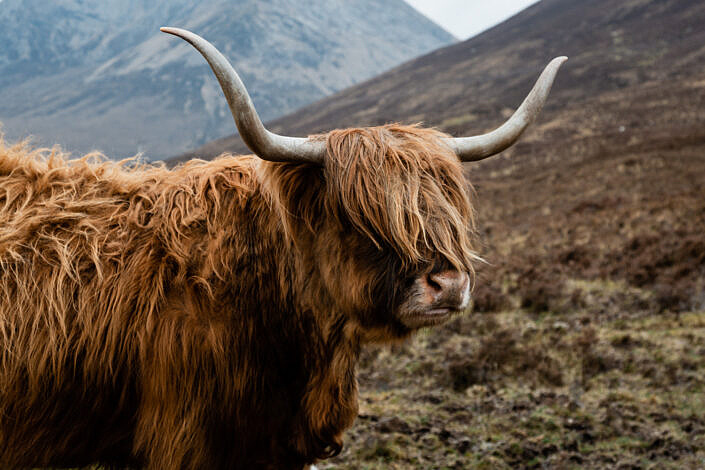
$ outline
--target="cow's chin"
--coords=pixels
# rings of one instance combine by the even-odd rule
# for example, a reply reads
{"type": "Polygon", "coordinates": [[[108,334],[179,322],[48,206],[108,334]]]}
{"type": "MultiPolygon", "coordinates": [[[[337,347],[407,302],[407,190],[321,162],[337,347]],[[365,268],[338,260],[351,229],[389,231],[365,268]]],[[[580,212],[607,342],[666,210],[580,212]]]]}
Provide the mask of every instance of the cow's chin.
{"type": "Polygon", "coordinates": [[[406,327],[410,329],[416,329],[436,326],[445,323],[453,317],[463,313],[464,310],[458,310],[447,308],[430,308],[424,309],[416,308],[404,311],[404,308],[399,312],[398,317],[399,321],[406,327]]]}

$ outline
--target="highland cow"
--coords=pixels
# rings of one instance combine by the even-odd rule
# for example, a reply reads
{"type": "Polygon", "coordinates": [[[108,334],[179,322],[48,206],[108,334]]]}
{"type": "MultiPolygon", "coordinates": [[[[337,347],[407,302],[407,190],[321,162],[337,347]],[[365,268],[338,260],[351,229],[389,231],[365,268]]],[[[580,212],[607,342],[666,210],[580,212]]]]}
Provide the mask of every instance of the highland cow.
{"type": "Polygon", "coordinates": [[[299,469],[340,452],[343,432],[357,416],[356,360],[363,344],[403,339],[421,327],[439,324],[467,307],[472,273],[474,224],[470,190],[460,162],[485,158],[511,145],[540,110],[563,58],[551,63],[515,115],[496,132],[458,140],[433,130],[397,125],[336,131],[302,140],[270,133],[262,125],[237,74],[211,45],[186,30],[164,29],[191,42],[209,61],[225,92],[241,136],[257,156],[222,156],[212,161],[192,161],[170,170],[163,166],[111,162],[96,154],[72,161],[58,150],[30,150],[23,144],[0,146],[0,468],[101,465],[124,468],[178,469],[254,468],[299,469]]]}

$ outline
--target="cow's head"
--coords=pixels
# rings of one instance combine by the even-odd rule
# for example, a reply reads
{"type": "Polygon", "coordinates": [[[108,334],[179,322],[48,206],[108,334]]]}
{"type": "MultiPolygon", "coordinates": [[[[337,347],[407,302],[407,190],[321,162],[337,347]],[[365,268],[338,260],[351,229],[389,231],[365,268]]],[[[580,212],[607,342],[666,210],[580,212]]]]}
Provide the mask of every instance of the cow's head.
{"type": "Polygon", "coordinates": [[[255,154],[264,160],[288,163],[270,165],[271,173],[288,176],[289,185],[278,186],[284,219],[291,213],[307,227],[312,241],[307,247],[316,261],[321,287],[335,304],[335,310],[348,313],[371,340],[401,337],[418,328],[441,323],[468,306],[472,279],[474,221],[470,187],[464,178],[461,162],[476,161],[495,155],[513,144],[541,110],[564,57],[554,59],[546,68],[524,102],[509,120],[494,132],[474,137],[454,138],[433,130],[398,125],[333,131],[325,135],[306,138],[287,137],[271,133],[263,125],[242,82],[227,60],[209,43],[195,34],[177,28],[161,28],[166,32],[183,38],[199,50],[209,63],[222,87],[242,139],[255,154]],[[318,169],[312,181],[312,166],[318,169]]]}

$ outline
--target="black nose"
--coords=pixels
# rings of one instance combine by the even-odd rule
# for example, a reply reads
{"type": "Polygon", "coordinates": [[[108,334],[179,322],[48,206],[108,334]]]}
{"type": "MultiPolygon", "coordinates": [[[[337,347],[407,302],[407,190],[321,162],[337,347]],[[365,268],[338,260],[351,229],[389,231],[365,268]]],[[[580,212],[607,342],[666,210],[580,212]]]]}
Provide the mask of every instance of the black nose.
{"type": "Polygon", "coordinates": [[[468,273],[451,270],[428,274],[425,279],[425,288],[430,299],[434,306],[441,307],[446,307],[456,309],[464,309],[469,304],[469,286],[470,282],[468,273]]]}

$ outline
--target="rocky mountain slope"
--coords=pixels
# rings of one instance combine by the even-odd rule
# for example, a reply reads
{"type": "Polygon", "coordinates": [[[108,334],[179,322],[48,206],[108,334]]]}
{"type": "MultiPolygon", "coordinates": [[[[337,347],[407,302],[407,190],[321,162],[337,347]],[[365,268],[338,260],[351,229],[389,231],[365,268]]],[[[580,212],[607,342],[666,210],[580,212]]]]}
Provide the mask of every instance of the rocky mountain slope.
{"type": "MultiPolygon", "coordinates": [[[[384,74],[315,103],[290,115],[273,121],[270,128],[293,135],[317,133],[339,127],[374,125],[398,121],[423,123],[456,135],[477,133],[493,128],[519,104],[544,66],[553,56],[566,55],[571,57],[559,76],[542,118],[543,124],[554,119],[559,112],[566,116],[568,108],[578,111],[586,101],[650,82],[668,84],[671,79],[702,76],[705,69],[705,28],[699,27],[705,15],[705,4],[683,0],[629,0],[613,5],[605,0],[543,0],[498,26],[474,38],[444,48],[404,64],[384,74]]],[[[186,156],[211,157],[223,151],[240,152],[247,151],[235,135],[190,152],[186,156]]],[[[602,121],[592,119],[588,122],[567,123],[562,130],[566,135],[578,125],[584,134],[586,126],[601,125],[602,121]]],[[[535,130],[529,134],[529,140],[536,140],[540,135],[535,130]]]]}
{"type": "Polygon", "coordinates": [[[157,31],[160,25],[186,27],[209,39],[236,64],[263,117],[268,120],[381,72],[405,60],[452,42],[454,38],[400,0],[323,1],[283,0],[262,1],[184,0],[173,1],[115,0],[4,0],[0,5],[0,26],[4,43],[0,53],[0,120],[9,139],[35,134],[41,144],[59,143],[76,153],[98,148],[112,156],[125,157],[142,150],[148,158],[163,158],[230,133],[232,123],[216,83],[202,58],[188,45],[157,31]]]}

